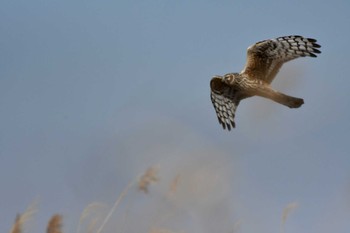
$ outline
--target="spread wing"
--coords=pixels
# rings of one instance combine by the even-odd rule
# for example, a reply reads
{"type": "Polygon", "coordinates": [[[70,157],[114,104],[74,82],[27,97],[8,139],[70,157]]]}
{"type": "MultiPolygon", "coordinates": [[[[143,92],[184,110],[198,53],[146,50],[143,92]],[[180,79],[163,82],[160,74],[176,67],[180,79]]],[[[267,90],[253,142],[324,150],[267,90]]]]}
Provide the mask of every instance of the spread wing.
{"type": "Polygon", "coordinates": [[[315,39],[307,38],[300,36],[293,35],[295,36],[289,36],[279,37],[275,39],[265,40],[257,43],[251,46],[247,50],[247,59],[245,67],[241,73],[246,73],[249,77],[262,80],[268,83],[271,83],[281,67],[285,62],[292,60],[296,58],[308,56],[311,57],[316,57],[316,54],[321,53],[317,48],[322,47],[318,44],[317,44],[315,39]]]}
{"type": "Polygon", "coordinates": [[[211,100],[215,109],[218,120],[221,125],[225,129],[231,130],[231,128],[235,128],[235,121],[234,123],[235,112],[240,100],[236,90],[231,86],[228,85],[223,82],[222,77],[217,76],[212,79],[210,83],[211,91],[211,100]]]}

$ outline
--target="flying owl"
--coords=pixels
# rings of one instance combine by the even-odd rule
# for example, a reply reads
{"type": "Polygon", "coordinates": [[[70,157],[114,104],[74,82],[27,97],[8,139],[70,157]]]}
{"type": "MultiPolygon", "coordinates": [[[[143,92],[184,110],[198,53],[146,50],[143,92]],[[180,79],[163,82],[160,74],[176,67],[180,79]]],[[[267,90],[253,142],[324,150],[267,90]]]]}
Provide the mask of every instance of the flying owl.
{"type": "Polygon", "coordinates": [[[219,122],[223,128],[230,130],[235,127],[235,123],[234,119],[236,110],[241,100],[249,97],[256,96],[264,97],[291,108],[298,108],[304,103],[303,99],[286,95],[271,88],[270,84],[277,74],[283,63],[287,62],[296,58],[308,56],[311,57],[318,57],[314,54],[322,53],[317,48],[321,47],[315,39],[305,38],[301,36],[294,35],[292,36],[285,36],[258,42],[247,49],[247,59],[244,69],[239,73],[229,73],[222,76],[215,76],[210,80],[211,96],[211,100],[215,109],[219,122]]]}

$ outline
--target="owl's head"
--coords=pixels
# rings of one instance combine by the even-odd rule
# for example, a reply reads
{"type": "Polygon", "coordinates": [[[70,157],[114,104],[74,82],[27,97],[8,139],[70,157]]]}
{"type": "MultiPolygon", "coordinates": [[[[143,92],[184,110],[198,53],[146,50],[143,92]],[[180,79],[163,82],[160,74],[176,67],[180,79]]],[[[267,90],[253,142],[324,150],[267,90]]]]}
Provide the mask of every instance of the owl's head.
{"type": "Polygon", "coordinates": [[[233,85],[235,81],[236,77],[240,76],[239,75],[238,73],[227,73],[229,74],[225,74],[222,79],[224,83],[225,83],[229,85],[233,85]]]}

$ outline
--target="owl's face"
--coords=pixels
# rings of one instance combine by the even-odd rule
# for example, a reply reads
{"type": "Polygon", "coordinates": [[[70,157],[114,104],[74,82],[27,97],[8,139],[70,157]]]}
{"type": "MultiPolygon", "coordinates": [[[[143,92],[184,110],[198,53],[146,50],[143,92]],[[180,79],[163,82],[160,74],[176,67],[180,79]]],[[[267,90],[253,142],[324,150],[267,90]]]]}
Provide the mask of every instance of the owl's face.
{"type": "Polygon", "coordinates": [[[223,78],[223,82],[229,85],[232,85],[235,81],[235,79],[240,75],[237,73],[227,73],[229,74],[225,74],[223,78]]]}
{"type": "Polygon", "coordinates": [[[219,75],[213,77],[210,83],[211,90],[217,94],[223,94],[225,90],[226,90],[235,83],[236,79],[239,78],[239,74],[237,73],[228,73],[223,76],[219,76],[219,75]]]}

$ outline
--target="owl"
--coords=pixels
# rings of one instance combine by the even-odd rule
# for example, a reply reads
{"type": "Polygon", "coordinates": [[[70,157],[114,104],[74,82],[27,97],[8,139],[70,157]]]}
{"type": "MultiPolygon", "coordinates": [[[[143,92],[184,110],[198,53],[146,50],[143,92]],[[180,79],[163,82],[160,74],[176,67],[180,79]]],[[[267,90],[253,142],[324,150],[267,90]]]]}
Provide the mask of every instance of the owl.
{"type": "Polygon", "coordinates": [[[247,59],[244,69],[239,73],[229,73],[222,76],[215,76],[210,80],[211,95],[211,99],[219,122],[223,128],[230,130],[235,127],[235,123],[234,119],[236,110],[241,100],[254,96],[258,96],[269,99],[290,108],[299,108],[304,102],[302,98],[298,98],[287,95],[273,89],[270,85],[273,80],[284,63],[297,58],[306,56],[313,57],[317,57],[316,54],[322,53],[318,49],[320,46],[315,39],[307,38],[296,35],[291,36],[285,36],[274,39],[264,40],[256,43],[247,49],[247,59]]]}

